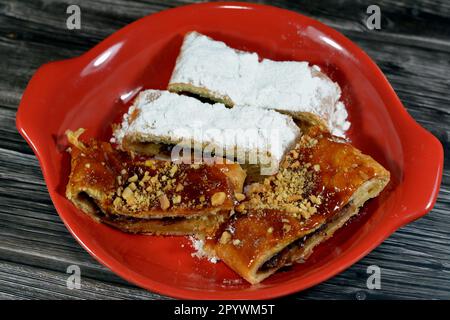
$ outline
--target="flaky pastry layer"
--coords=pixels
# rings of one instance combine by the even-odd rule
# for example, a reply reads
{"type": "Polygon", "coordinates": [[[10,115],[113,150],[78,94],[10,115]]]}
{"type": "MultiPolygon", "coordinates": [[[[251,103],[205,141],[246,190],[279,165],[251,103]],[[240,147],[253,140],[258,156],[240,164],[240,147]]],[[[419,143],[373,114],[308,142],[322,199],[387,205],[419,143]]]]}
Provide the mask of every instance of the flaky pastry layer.
{"type": "Polygon", "coordinates": [[[246,188],[247,199],[235,208],[239,214],[234,216],[218,230],[214,239],[209,242],[208,247],[230,267],[251,283],[258,283],[272,274],[282,267],[308,258],[316,246],[327,239],[349,219],[358,212],[360,207],[369,199],[377,196],[389,182],[389,172],[369,156],[363,154],[351,145],[332,136],[315,126],[302,137],[296,146],[288,155],[280,167],[278,174],[267,178],[262,182],[253,184],[246,188]]]}
{"type": "Polygon", "coordinates": [[[71,171],[66,189],[66,196],[78,207],[91,216],[125,231],[165,234],[191,234],[203,229],[202,225],[208,226],[220,223],[234,208],[236,194],[241,192],[246,173],[237,164],[229,162],[218,164],[214,163],[192,164],[177,164],[173,162],[133,156],[115,149],[108,143],[94,140],[84,143],[79,140],[80,131],[68,133],[71,157],[71,171]]]}

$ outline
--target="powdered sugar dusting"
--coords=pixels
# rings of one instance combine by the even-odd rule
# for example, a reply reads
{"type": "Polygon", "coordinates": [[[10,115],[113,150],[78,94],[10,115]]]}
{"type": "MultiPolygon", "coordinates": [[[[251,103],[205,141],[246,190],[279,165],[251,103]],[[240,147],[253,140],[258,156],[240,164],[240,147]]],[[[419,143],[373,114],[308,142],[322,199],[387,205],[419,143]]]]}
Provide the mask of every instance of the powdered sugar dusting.
{"type": "Polygon", "coordinates": [[[189,236],[189,240],[191,241],[191,244],[195,251],[195,252],[190,255],[193,257],[195,257],[199,259],[206,259],[210,262],[215,264],[220,260],[216,257],[212,257],[207,254],[204,250],[204,240],[200,239],[197,238],[193,236],[189,236]]]}
{"type": "Polygon", "coordinates": [[[187,83],[199,87],[206,88],[219,97],[229,97],[236,105],[251,106],[288,112],[309,112],[317,115],[327,122],[333,134],[342,136],[351,124],[347,120],[347,114],[344,103],[340,102],[341,90],[338,84],[334,82],[321,72],[318,66],[309,66],[308,62],[288,61],[275,61],[267,59],[259,60],[258,54],[254,53],[239,51],[229,47],[223,42],[214,40],[196,32],[191,32],[186,36],[171,79],[169,83],[187,83]]]}
{"type": "Polygon", "coordinates": [[[300,134],[300,130],[289,116],[281,114],[272,110],[263,110],[259,108],[236,106],[230,109],[219,103],[213,105],[201,102],[194,98],[165,91],[147,90],[140,93],[134,104],[124,116],[122,124],[114,133],[115,140],[120,144],[125,136],[137,136],[144,141],[157,142],[159,136],[164,143],[177,144],[188,138],[215,146],[220,150],[234,150],[235,146],[244,152],[251,152],[255,150],[266,153],[275,163],[279,163],[287,150],[293,145],[300,134]]]}

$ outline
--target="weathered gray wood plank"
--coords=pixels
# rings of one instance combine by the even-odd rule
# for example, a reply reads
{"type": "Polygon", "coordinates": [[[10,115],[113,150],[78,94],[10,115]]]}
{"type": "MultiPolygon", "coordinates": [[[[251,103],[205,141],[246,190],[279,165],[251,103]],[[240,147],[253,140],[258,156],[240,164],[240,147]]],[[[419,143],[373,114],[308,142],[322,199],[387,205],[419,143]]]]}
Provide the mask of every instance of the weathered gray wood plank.
{"type": "Polygon", "coordinates": [[[125,285],[117,284],[113,284],[102,281],[95,280],[83,275],[83,268],[81,268],[81,289],[69,289],[66,284],[67,279],[69,275],[65,271],[61,272],[55,272],[40,268],[30,267],[22,264],[18,264],[2,261],[0,259],[0,286],[2,289],[2,294],[7,295],[10,297],[28,299],[126,299],[131,296],[135,299],[154,299],[156,295],[143,290],[125,285]]]}

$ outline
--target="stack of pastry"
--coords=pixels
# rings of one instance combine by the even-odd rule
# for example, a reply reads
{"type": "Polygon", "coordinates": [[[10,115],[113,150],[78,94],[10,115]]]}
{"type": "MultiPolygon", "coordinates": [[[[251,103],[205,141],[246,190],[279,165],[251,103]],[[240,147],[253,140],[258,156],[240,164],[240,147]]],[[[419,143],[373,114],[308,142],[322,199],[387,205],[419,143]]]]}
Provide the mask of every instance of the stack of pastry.
{"type": "Polygon", "coordinates": [[[212,257],[217,257],[252,284],[260,282],[284,266],[305,261],[316,246],[327,239],[357,213],[368,199],[378,196],[389,181],[389,172],[369,156],[363,154],[342,138],[350,125],[339,85],[330,79],[316,67],[304,62],[262,60],[257,54],[233,49],[221,42],[195,32],[186,35],[167,91],[147,90],[139,94],[119,125],[115,126],[112,142],[81,141],[82,130],[68,132],[72,168],[65,194],[75,205],[95,219],[126,232],[165,235],[194,235],[205,242],[205,250],[212,257]]]}

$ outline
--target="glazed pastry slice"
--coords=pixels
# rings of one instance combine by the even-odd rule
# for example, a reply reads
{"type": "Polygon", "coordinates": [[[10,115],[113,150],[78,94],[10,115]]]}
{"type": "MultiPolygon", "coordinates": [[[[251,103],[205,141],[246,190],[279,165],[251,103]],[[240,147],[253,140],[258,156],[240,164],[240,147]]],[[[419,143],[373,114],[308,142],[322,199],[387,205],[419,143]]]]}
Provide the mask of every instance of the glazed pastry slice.
{"type": "Polygon", "coordinates": [[[250,106],[265,109],[273,109],[290,115],[309,124],[321,125],[329,128],[334,135],[343,136],[350,124],[347,120],[348,113],[345,106],[341,100],[341,90],[338,84],[334,82],[316,66],[310,66],[308,62],[302,61],[275,61],[268,59],[261,59],[256,53],[241,51],[229,47],[223,42],[217,41],[194,31],[186,34],[168,87],[170,91],[197,95],[216,102],[220,102],[230,107],[235,106],[250,106]]]}
{"type": "Polygon", "coordinates": [[[83,211],[95,219],[127,232],[177,235],[209,232],[226,219],[234,207],[236,194],[242,192],[245,173],[238,164],[229,162],[218,164],[212,162],[208,163],[187,165],[137,156],[133,157],[126,153],[115,149],[108,143],[94,140],[84,143],[79,140],[82,129],[75,132],[68,132],[71,158],[71,171],[66,189],[66,197],[83,211]]]}
{"type": "Polygon", "coordinates": [[[368,199],[376,197],[388,183],[390,178],[389,172],[373,159],[346,143],[315,127],[303,136],[287,156],[276,175],[266,178],[263,182],[250,185],[246,190],[247,200],[236,207],[237,213],[218,230],[214,238],[208,241],[208,249],[249,282],[253,284],[260,282],[284,266],[306,260],[316,246],[330,237],[351,218],[368,199]]]}

